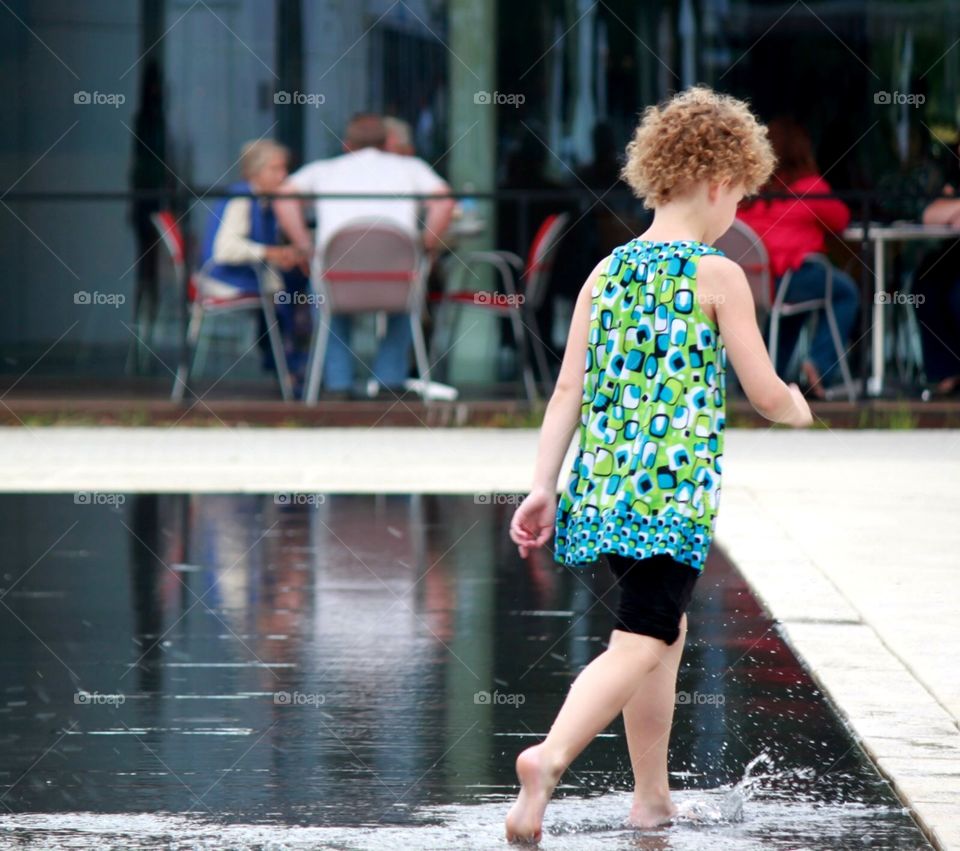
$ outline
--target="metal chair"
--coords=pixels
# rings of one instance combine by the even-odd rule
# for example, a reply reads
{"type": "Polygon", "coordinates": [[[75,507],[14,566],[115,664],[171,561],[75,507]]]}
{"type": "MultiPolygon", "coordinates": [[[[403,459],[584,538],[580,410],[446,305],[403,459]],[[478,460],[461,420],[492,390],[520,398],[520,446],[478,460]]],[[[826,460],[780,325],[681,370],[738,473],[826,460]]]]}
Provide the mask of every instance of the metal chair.
{"type": "Polygon", "coordinates": [[[187,299],[190,306],[190,317],[171,394],[171,401],[182,402],[190,376],[198,367],[205,339],[202,335],[205,320],[228,314],[243,312],[264,315],[277,377],[284,401],[292,401],[293,391],[282,340],[277,322],[273,291],[265,283],[266,267],[262,264],[256,265],[260,293],[226,296],[205,291],[218,283],[207,274],[215,264],[210,260],[195,274],[188,274],[185,253],[185,242],[182,231],[172,214],[159,213],[155,220],[174,261],[175,268],[184,281],[187,299]]]}
{"type": "MultiPolygon", "coordinates": [[[[167,209],[150,214],[150,220],[168,254],[171,264],[176,293],[177,305],[178,335],[183,334],[182,329],[185,322],[183,308],[188,290],[194,283],[187,266],[187,252],[183,234],[173,213],[167,209]]],[[[155,343],[155,319],[149,305],[143,297],[137,297],[133,321],[135,332],[129,348],[124,369],[126,373],[141,373],[148,355],[153,357],[153,347],[155,343]]]]}
{"type": "Polygon", "coordinates": [[[715,246],[741,265],[750,284],[757,310],[759,325],[763,326],[765,317],[769,314],[769,352],[772,361],[776,364],[779,336],[779,326],[781,317],[810,313],[823,309],[828,323],[848,397],[851,402],[856,399],[856,391],[840,336],[832,304],[833,266],[823,254],[808,254],[803,262],[815,262],[824,265],[826,281],[824,297],[800,302],[786,302],[786,296],[793,271],[789,270],[783,275],[772,302],[773,281],[768,254],[760,236],[744,222],[736,219],[730,229],[715,242],[715,246]]]}
{"type": "MultiPolygon", "coordinates": [[[[451,275],[449,291],[431,294],[431,301],[438,302],[441,308],[474,307],[509,318],[520,354],[525,390],[530,401],[539,399],[536,383],[528,354],[528,344],[532,347],[538,368],[548,393],[552,391],[553,379],[546,355],[546,349],[535,316],[543,303],[556,255],[556,250],[570,214],[551,214],[541,223],[529,249],[526,262],[516,254],[506,251],[477,251],[466,254],[456,270],[460,276],[451,275]],[[475,264],[489,264],[499,274],[504,293],[461,289],[463,275],[475,264]],[[518,281],[523,281],[523,292],[518,291],[518,281]]],[[[456,318],[449,325],[446,335],[442,333],[438,315],[438,328],[432,340],[434,350],[441,340],[448,345],[456,330],[456,318]]]]}
{"type": "Polygon", "coordinates": [[[781,317],[824,311],[849,401],[854,402],[857,396],[856,389],[847,360],[832,304],[833,274],[833,266],[825,255],[818,253],[810,253],[803,258],[804,263],[812,262],[824,267],[825,281],[824,297],[800,302],[786,302],[785,298],[794,270],[787,270],[782,277],[770,314],[770,354],[772,361],[776,364],[778,344],[779,326],[781,317]]]}
{"type": "Polygon", "coordinates": [[[304,400],[309,406],[317,403],[330,331],[330,321],[334,315],[366,313],[407,313],[410,319],[416,363],[425,399],[429,399],[429,366],[422,325],[428,263],[415,237],[403,229],[373,219],[356,221],[339,229],[329,239],[321,252],[315,255],[311,271],[311,287],[318,303],[320,321],[316,323],[307,372],[304,400]]]}
{"type": "Polygon", "coordinates": [[[916,274],[916,269],[911,269],[903,278],[898,291],[904,298],[894,303],[894,319],[892,340],[888,337],[899,379],[902,385],[908,387],[920,384],[924,375],[924,364],[922,342],[919,322],[917,317],[916,302],[913,297],[916,274]]]}
{"type": "Polygon", "coordinates": [[[736,218],[730,228],[714,243],[714,247],[720,249],[727,257],[740,265],[743,269],[750,285],[756,308],[759,326],[763,327],[771,308],[771,294],[773,287],[769,256],[762,240],[753,229],[736,218]]]}

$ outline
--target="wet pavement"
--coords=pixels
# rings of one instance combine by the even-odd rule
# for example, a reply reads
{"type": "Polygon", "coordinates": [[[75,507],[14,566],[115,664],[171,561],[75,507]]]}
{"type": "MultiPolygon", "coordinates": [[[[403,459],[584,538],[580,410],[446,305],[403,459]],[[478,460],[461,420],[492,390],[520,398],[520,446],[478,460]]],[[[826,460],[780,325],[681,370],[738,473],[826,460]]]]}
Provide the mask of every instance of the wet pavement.
{"type": "MultiPolygon", "coordinates": [[[[512,762],[518,750],[545,734],[576,672],[602,649],[613,621],[616,591],[604,570],[571,572],[541,553],[524,564],[506,535],[514,497],[402,495],[165,495],[93,494],[0,495],[0,637],[4,648],[0,678],[0,847],[503,848],[503,817],[516,789],[512,762]]],[[[738,575],[715,546],[690,608],[690,629],[680,676],[671,752],[671,786],[691,817],[655,832],[624,828],[632,779],[621,725],[618,720],[574,762],[546,815],[543,848],[930,848],[887,784],[857,747],[738,575]]]]}

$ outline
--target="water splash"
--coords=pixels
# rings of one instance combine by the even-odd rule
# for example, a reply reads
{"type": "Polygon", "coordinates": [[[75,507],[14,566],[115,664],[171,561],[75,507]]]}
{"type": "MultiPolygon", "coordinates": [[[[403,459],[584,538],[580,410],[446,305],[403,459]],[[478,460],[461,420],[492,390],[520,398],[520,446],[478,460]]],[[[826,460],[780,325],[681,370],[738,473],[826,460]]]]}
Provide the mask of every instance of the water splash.
{"type": "Polygon", "coordinates": [[[805,767],[793,768],[777,771],[774,759],[764,750],[745,766],[742,778],[731,788],[720,787],[723,796],[717,801],[696,798],[680,802],[676,821],[709,824],[737,823],[744,820],[744,805],[763,789],[772,792],[795,788],[795,780],[807,781],[816,777],[813,769],[805,767]],[[767,768],[766,773],[754,773],[760,765],[767,768]]]}

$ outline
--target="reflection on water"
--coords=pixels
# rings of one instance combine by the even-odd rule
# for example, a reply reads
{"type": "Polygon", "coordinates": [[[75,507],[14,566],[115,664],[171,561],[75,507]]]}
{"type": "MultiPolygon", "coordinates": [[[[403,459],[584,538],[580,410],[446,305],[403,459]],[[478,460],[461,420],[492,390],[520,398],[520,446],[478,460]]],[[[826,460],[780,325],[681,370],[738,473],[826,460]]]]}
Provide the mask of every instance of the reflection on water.
{"type": "MultiPolygon", "coordinates": [[[[5,556],[0,592],[0,639],[5,650],[0,678],[0,829],[28,847],[164,847],[477,848],[502,846],[503,816],[516,788],[512,761],[519,750],[545,733],[574,675],[604,646],[617,594],[604,571],[572,573],[541,553],[523,563],[505,534],[513,505],[469,497],[300,495],[95,495],[79,500],[70,495],[0,496],[0,545],[5,556]]],[[[929,848],[888,788],[855,746],[745,586],[716,548],[692,603],[673,737],[670,780],[687,817],[656,832],[625,829],[631,776],[622,726],[617,721],[573,764],[546,815],[545,848],[929,848]]]]}

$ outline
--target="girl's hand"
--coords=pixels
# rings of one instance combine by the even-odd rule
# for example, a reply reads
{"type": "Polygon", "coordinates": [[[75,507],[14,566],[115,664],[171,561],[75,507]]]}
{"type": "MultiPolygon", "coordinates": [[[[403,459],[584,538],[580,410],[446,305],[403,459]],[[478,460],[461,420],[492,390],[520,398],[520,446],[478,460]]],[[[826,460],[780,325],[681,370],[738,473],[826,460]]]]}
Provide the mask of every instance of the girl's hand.
{"type": "Polygon", "coordinates": [[[523,501],[515,512],[510,525],[510,538],[518,546],[521,557],[526,558],[530,550],[543,546],[553,534],[557,507],[556,495],[544,489],[533,489],[523,501]]]}
{"type": "Polygon", "coordinates": [[[807,401],[802,392],[796,383],[791,383],[788,385],[796,410],[796,414],[790,424],[796,428],[802,428],[809,427],[813,422],[813,418],[811,410],[807,401]]]}

